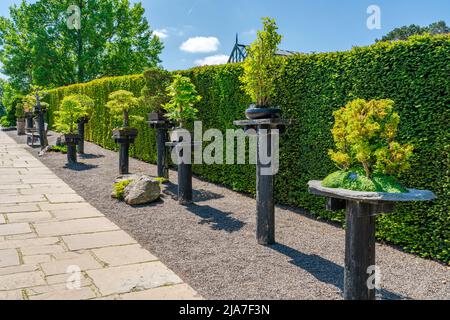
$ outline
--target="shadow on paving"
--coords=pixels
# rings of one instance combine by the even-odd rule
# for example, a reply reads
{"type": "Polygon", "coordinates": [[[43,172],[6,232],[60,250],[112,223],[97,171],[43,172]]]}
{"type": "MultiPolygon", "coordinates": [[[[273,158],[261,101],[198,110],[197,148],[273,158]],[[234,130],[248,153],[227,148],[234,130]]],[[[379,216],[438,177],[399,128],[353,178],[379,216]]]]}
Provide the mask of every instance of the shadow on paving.
{"type": "MultiPolygon", "coordinates": [[[[342,295],[344,290],[344,268],[341,266],[333,262],[316,255],[311,255],[305,254],[290,247],[280,244],[276,244],[268,247],[273,250],[282,254],[292,259],[290,263],[306,271],[316,278],[318,281],[335,286],[340,290],[342,295]]],[[[410,298],[394,293],[384,289],[377,290],[377,298],[384,300],[411,300],[410,298]]]]}
{"type": "Polygon", "coordinates": [[[237,232],[242,229],[245,225],[245,223],[231,216],[233,214],[230,212],[224,212],[222,211],[207,205],[205,206],[200,206],[193,204],[185,207],[190,212],[194,214],[202,219],[199,223],[201,225],[210,225],[211,229],[217,231],[225,231],[229,233],[237,232]]]}

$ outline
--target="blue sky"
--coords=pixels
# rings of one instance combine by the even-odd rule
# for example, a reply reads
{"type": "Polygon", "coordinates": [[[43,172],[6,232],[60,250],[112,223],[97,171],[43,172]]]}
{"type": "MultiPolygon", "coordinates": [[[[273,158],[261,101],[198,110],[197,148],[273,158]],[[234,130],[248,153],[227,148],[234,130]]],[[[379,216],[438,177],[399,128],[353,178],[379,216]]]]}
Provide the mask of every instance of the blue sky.
{"type": "MultiPolygon", "coordinates": [[[[266,15],[275,18],[284,37],[281,48],[288,50],[306,52],[340,51],[349,49],[353,46],[369,45],[395,27],[412,24],[426,25],[439,20],[443,20],[450,24],[450,0],[290,0],[236,0],[232,1],[216,0],[142,0],[146,13],[152,28],[162,37],[166,47],[162,55],[163,66],[169,70],[189,68],[199,64],[219,62],[229,55],[235,40],[235,34],[239,33],[240,41],[246,44],[251,42],[255,37],[255,31],[261,27],[260,18],[266,15]],[[381,30],[371,30],[367,29],[367,8],[371,5],[378,5],[381,10],[381,30]]],[[[9,6],[21,0],[0,0],[0,15],[7,16],[9,6]]]]}

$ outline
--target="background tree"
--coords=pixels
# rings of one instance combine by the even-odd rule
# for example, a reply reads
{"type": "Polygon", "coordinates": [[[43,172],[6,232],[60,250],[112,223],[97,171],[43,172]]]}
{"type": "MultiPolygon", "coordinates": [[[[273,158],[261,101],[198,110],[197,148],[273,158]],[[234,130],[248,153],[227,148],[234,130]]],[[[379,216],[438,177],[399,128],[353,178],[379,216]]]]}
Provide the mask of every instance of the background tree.
{"type": "Polygon", "coordinates": [[[414,35],[421,35],[427,33],[429,33],[433,35],[437,34],[441,34],[450,33],[450,28],[446,25],[445,21],[441,21],[430,24],[428,27],[423,27],[416,25],[405,26],[395,29],[390,32],[380,40],[376,41],[386,41],[405,40],[414,35]]]}
{"type": "Polygon", "coordinates": [[[132,5],[129,0],[39,0],[31,4],[24,2],[10,8],[10,19],[0,17],[0,60],[3,64],[3,72],[11,78],[12,85],[21,92],[28,92],[31,84],[47,87],[53,87],[88,81],[99,77],[120,75],[143,72],[146,68],[155,66],[160,62],[159,55],[163,48],[162,42],[154,35],[144,15],[144,9],[140,2],[132,5]],[[73,16],[75,12],[67,12],[70,5],[77,5],[81,10],[81,29],[69,28],[67,24],[68,18],[73,16]]]}

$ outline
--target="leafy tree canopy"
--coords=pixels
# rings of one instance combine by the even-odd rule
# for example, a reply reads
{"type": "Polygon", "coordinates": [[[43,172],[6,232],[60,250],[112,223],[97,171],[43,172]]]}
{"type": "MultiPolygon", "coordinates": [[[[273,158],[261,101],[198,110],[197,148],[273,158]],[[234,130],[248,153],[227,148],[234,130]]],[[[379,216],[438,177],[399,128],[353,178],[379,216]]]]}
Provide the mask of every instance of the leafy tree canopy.
{"type": "Polygon", "coordinates": [[[405,40],[414,35],[421,35],[427,33],[434,35],[437,34],[441,34],[450,33],[450,28],[446,25],[445,21],[440,21],[430,24],[429,26],[423,27],[416,25],[405,26],[397,28],[390,32],[380,40],[376,41],[386,41],[405,40]]]}
{"type": "Polygon", "coordinates": [[[163,45],[159,38],[154,35],[144,15],[144,9],[140,3],[131,4],[129,0],[39,0],[34,3],[21,3],[10,8],[10,18],[0,17],[0,60],[3,64],[3,73],[9,76],[13,87],[23,93],[28,92],[32,84],[47,87],[55,87],[88,81],[105,76],[115,76],[143,72],[146,68],[155,66],[160,62],[159,58],[163,45]],[[67,20],[74,17],[75,11],[67,10],[74,4],[81,9],[81,28],[69,28],[67,20]]]}

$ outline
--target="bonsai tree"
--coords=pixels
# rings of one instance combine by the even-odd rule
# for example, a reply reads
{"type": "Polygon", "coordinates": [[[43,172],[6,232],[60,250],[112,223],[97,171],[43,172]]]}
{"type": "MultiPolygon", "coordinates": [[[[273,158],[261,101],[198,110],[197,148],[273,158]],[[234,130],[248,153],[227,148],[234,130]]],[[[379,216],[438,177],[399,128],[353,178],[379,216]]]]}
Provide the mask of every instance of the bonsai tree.
{"type": "Polygon", "coordinates": [[[123,120],[123,128],[113,129],[113,137],[116,143],[120,144],[119,151],[119,170],[120,174],[129,174],[129,148],[131,143],[133,143],[138,134],[138,130],[134,128],[130,128],[130,119],[137,121],[144,121],[143,117],[135,116],[130,115],[130,111],[139,107],[139,99],[135,97],[133,93],[125,90],[120,90],[114,92],[109,95],[109,101],[106,106],[111,112],[115,120],[123,120]]]}
{"type": "Polygon", "coordinates": [[[142,90],[142,95],[140,101],[144,107],[149,107],[152,113],[160,116],[165,113],[164,105],[169,102],[169,97],[167,94],[166,89],[169,85],[171,80],[171,76],[170,72],[160,68],[151,68],[144,73],[144,77],[146,81],[146,86],[142,90]]]}
{"type": "Polygon", "coordinates": [[[89,106],[93,105],[93,101],[88,97],[83,95],[71,95],[64,98],[61,103],[59,111],[55,112],[56,116],[55,125],[57,130],[65,134],[65,139],[67,146],[67,155],[69,163],[74,163],[77,161],[76,146],[79,142],[81,138],[77,132],[78,123],[79,119],[88,115],[89,106]]]}
{"type": "Polygon", "coordinates": [[[170,99],[168,103],[164,104],[163,107],[167,112],[166,118],[177,122],[180,128],[184,128],[187,121],[195,120],[198,110],[194,107],[202,98],[197,92],[195,85],[191,82],[190,78],[179,75],[175,75],[172,83],[167,88],[167,93],[170,99]]]}
{"type": "Polygon", "coordinates": [[[340,170],[326,178],[323,183],[323,187],[342,188],[356,191],[401,192],[407,192],[406,188],[402,187],[394,178],[410,168],[409,160],[413,155],[413,146],[406,144],[401,144],[396,141],[400,117],[394,110],[394,102],[390,100],[375,100],[367,101],[358,99],[351,102],[345,107],[335,112],[335,124],[332,132],[336,146],[335,150],[330,150],[329,154],[332,160],[340,170]]]}
{"type": "Polygon", "coordinates": [[[256,108],[267,108],[271,106],[272,98],[275,91],[275,70],[276,55],[278,47],[283,37],[277,33],[278,28],[276,24],[275,20],[266,17],[262,19],[263,23],[263,31],[258,31],[257,38],[251,45],[247,51],[248,55],[243,65],[244,73],[240,79],[243,84],[243,89],[252,98],[256,108]]]}
{"type": "Polygon", "coordinates": [[[62,101],[59,111],[55,112],[56,116],[56,120],[55,125],[57,130],[65,134],[76,134],[78,120],[89,115],[89,110],[94,104],[92,99],[87,96],[83,95],[71,95],[65,97],[62,101]]]}
{"type": "Polygon", "coordinates": [[[138,116],[131,116],[129,111],[131,111],[139,106],[139,99],[135,97],[133,93],[128,91],[123,90],[119,90],[114,92],[109,95],[109,100],[106,106],[110,111],[115,119],[120,121],[121,120],[123,121],[123,125],[122,129],[127,129],[130,125],[130,119],[138,121],[143,121],[143,118],[138,116]]]}

